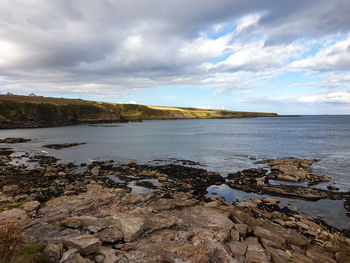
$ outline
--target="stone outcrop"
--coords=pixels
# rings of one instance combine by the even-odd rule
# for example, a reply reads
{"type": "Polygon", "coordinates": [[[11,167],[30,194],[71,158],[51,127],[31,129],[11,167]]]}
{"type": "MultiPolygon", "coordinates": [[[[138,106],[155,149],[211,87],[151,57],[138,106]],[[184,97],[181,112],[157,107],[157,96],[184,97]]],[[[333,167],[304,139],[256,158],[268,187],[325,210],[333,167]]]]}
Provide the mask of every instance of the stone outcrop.
{"type": "Polygon", "coordinates": [[[74,248],[78,250],[82,255],[89,255],[98,252],[101,245],[101,243],[99,239],[91,235],[79,235],[81,236],[73,237],[69,238],[64,241],[64,245],[69,248],[74,248]]]}
{"type": "Polygon", "coordinates": [[[6,139],[2,139],[1,138],[0,143],[12,144],[17,143],[22,143],[26,142],[31,141],[31,139],[19,138],[4,138],[6,139]]]}
{"type": "MultiPolygon", "coordinates": [[[[215,263],[244,262],[349,262],[350,252],[350,241],[348,232],[339,230],[327,225],[321,220],[303,216],[285,207],[280,209],[277,200],[271,198],[255,199],[240,205],[234,202],[228,202],[218,197],[205,195],[207,186],[225,182],[221,176],[204,170],[177,165],[162,165],[154,167],[132,163],[115,167],[112,162],[96,162],[82,169],[81,173],[74,173],[76,166],[69,164],[41,164],[32,169],[8,164],[12,157],[4,156],[0,158],[1,171],[0,190],[1,207],[0,212],[0,223],[8,219],[20,221],[24,227],[24,233],[29,244],[41,243],[47,245],[43,252],[50,262],[100,262],[113,263],[134,262],[215,263]],[[145,194],[131,194],[127,184],[132,180],[166,178],[153,192],[145,194]],[[117,183],[106,176],[111,174],[125,183],[117,183]]],[[[228,176],[231,183],[249,191],[287,191],[281,186],[268,185],[267,170],[261,169],[251,169],[228,176]]],[[[295,187],[295,194],[314,194],[318,199],[323,193],[325,197],[345,198],[346,193],[315,189],[322,192],[299,192],[312,187],[295,187]]]]}
{"type": "Polygon", "coordinates": [[[80,143],[69,143],[55,144],[51,144],[43,145],[43,147],[51,149],[53,149],[57,150],[65,148],[69,148],[85,144],[87,143],[82,142],[80,143]]]}
{"type": "Polygon", "coordinates": [[[293,158],[288,158],[286,159],[278,159],[267,161],[271,171],[267,178],[270,179],[275,179],[285,181],[296,182],[300,182],[307,181],[309,185],[315,185],[321,182],[328,182],[330,178],[326,176],[313,174],[311,171],[311,165],[318,160],[301,159],[293,158]]]}

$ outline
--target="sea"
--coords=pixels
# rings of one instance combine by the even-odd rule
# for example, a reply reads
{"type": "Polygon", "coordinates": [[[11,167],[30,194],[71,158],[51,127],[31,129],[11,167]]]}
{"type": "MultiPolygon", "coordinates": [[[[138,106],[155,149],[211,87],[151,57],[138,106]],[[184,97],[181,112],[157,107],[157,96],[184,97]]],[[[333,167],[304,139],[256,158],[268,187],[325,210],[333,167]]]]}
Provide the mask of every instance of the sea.
{"type": "MultiPolygon", "coordinates": [[[[46,154],[54,156],[64,162],[87,163],[97,160],[113,160],[118,164],[126,163],[131,160],[139,163],[156,165],[170,163],[178,163],[178,160],[189,160],[195,162],[189,164],[207,170],[219,172],[224,178],[230,173],[245,169],[265,166],[254,162],[267,159],[293,157],[315,159],[320,160],[312,165],[313,173],[326,175],[331,177],[330,184],[337,186],[342,191],[350,191],[350,115],[344,115],[306,116],[263,118],[229,119],[162,120],[99,125],[80,125],[50,128],[18,129],[0,130],[0,138],[13,137],[20,137],[32,139],[30,142],[11,145],[17,152],[28,152],[32,154],[46,154]],[[53,150],[42,147],[44,144],[85,142],[86,144],[71,148],[57,150],[53,150]]],[[[326,222],[337,227],[350,228],[350,218],[345,215],[343,200],[322,200],[315,202],[278,198],[281,202],[280,206],[288,206],[292,209],[296,207],[302,213],[313,216],[323,215],[326,222]]],[[[208,188],[208,194],[214,194],[223,197],[229,201],[241,200],[266,197],[232,189],[225,184],[218,186],[212,186],[208,188]]],[[[314,186],[325,189],[329,183],[314,186]]]]}

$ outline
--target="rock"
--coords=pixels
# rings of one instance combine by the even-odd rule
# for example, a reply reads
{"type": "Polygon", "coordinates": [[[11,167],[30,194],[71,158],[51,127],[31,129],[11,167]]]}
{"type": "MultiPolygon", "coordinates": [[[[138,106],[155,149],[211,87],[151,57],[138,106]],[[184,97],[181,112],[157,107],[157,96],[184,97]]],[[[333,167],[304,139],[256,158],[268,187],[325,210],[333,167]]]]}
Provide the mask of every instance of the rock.
{"type": "Polygon", "coordinates": [[[0,140],[0,143],[5,143],[9,144],[18,143],[22,143],[26,142],[31,141],[31,139],[19,138],[5,138],[7,139],[0,140]]]}
{"type": "Polygon", "coordinates": [[[16,185],[6,185],[2,187],[2,190],[1,190],[3,194],[8,195],[14,196],[17,192],[18,190],[18,186],[16,185]]]}
{"type": "Polygon", "coordinates": [[[101,247],[100,252],[104,257],[104,259],[103,263],[116,263],[118,259],[118,258],[115,253],[115,250],[111,248],[103,247],[101,247]]]}
{"type": "Polygon", "coordinates": [[[266,239],[275,243],[279,244],[283,246],[284,242],[285,244],[285,239],[280,236],[279,234],[267,229],[262,228],[262,227],[259,226],[255,228],[254,232],[255,236],[266,239]]]}
{"type": "Polygon", "coordinates": [[[64,148],[68,148],[80,145],[87,144],[85,143],[64,143],[60,144],[51,144],[43,145],[43,147],[51,149],[55,149],[56,150],[64,148]]]}
{"type": "Polygon", "coordinates": [[[319,262],[318,260],[314,261],[310,258],[301,253],[296,252],[292,254],[291,261],[294,263],[298,263],[303,262],[308,263],[319,262]]]}
{"type": "Polygon", "coordinates": [[[231,240],[234,241],[239,241],[240,237],[240,235],[238,231],[234,229],[232,229],[231,232],[231,240]]]}
{"type": "Polygon", "coordinates": [[[327,188],[327,189],[332,190],[338,191],[340,189],[338,188],[337,187],[332,185],[328,185],[327,188]]]}
{"type": "Polygon", "coordinates": [[[98,252],[100,247],[101,243],[97,238],[91,235],[80,235],[82,236],[73,237],[68,239],[64,241],[64,243],[67,247],[79,249],[77,250],[83,255],[89,255],[93,253],[98,252]]]}
{"type": "Polygon", "coordinates": [[[23,210],[25,210],[27,212],[31,212],[38,209],[40,205],[40,202],[36,201],[30,201],[32,202],[28,202],[23,205],[23,210]]]}
{"type": "Polygon", "coordinates": [[[284,251],[283,250],[267,246],[266,248],[265,246],[265,250],[268,256],[271,257],[271,261],[274,263],[285,263],[289,262],[289,260],[292,255],[289,255],[284,251]]]}
{"type": "Polygon", "coordinates": [[[246,238],[247,235],[250,229],[248,225],[244,224],[235,224],[234,227],[239,233],[240,235],[243,239],[246,238]]]}
{"type": "Polygon", "coordinates": [[[346,253],[338,252],[335,255],[336,259],[338,263],[346,263],[350,262],[350,255],[344,254],[346,253]]]}
{"type": "Polygon", "coordinates": [[[313,248],[308,248],[306,252],[306,256],[317,262],[335,263],[337,262],[332,258],[332,254],[326,252],[322,252],[317,249],[313,248]]]}
{"type": "Polygon", "coordinates": [[[58,262],[62,255],[63,249],[63,248],[62,244],[54,245],[56,244],[48,244],[45,248],[43,252],[43,253],[48,259],[50,263],[53,263],[58,262]]]}
{"type": "Polygon", "coordinates": [[[261,200],[269,205],[278,205],[276,204],[280,203],[280,201],[272,198],[263,198],[265,199],[261,200]]]}
{"type": "Polygon", "coordinates": [[[226,244],[234,256],[235,258],[239,258],[245,255],[246,253],[247,247],[248,246],[243,243],[238,241],[231,241],[226,244]]]}
{"type": "Polygon", "coordinates": [[[262,245],[264,248],[269,247],[277,248],[282,249],[286,246],[285,245],[283,242],[283,244],[276,242],[263,238],[261,238],[261,241],[262,245]]]}
{"type": "Polygon", "coordinates": [[[157,214],[148,218],[147,219],[145,223],[144,228],[146,231],[151,232],[162,229],[167,229],[171,228],[176,224],[177,220],[176,218],[168,214],[157,214]]]}
{"type": "Polygon", "coordinates": [[[105,257],[102,255],[97,255],[96,257],[95,255],[94,261],[95,259],[95,263],[104,263],[104,261],[105,257]]]}
{"type": "Polygon", "coordinates": [[[29,220],[29,218],[25,212],[24,210],[16,208],[10,210],[6,210],[0,213],[0,222],[2,222],[8,220],[14,220],[25,221],[29,220]]]}
{"type": "Polygon", "coordinates": [[[77,249],[70,249],[64,253],[60,261],[60,263],[88,263],[92,262],[88,259],[85,259],[79,254],[77,249]]]}
{"type": "Polygon", "coordinates": [[[132,241],[138,237],[144,230],[144,223],[145,223],[144,219],[136,217],[126,214],[120,214],[118,215],[113,217],[114,220],[116,220],[118,227],[122,232],[124,236],[124,241],[128,242],[132,241]]]}
{"type": "Polygon", "coordinates": [[[94,176],[98,176],[100,171],[98,167],[95,166],[95,167],[91,169],[91,175],[94,176]]]}
{"type": "Polygon", "coordinates": [[[80,220],[76,218],[69,217],[67,218],[66,219],[62,221],[62,225],[63,225],[70,228],[76,229],[81,227],[82,225],[82,224],[80,220]]]}
{"type": "Polygon", "coordinates": [[[59,171],[57,175],[60,176],[66,176],[66,173],[62,171],[60,173],[59,171]]]}
{"type": "Polygon", "coordinates": [[[167,256],[163,255],[158,255],[156,261],[158,263],[175,263],[177,262],[173,259],[167,256]]]}
{"type": "Polygon", "coordinates": [[[111,228],[107,228],[97,233],[96,236],[98,239],[104,243],[113,243],[117,241],[123,240],[123,233],[116,227],[109,227],[111,228]]]}
{"type": "Polygon", "coordinates": [[[158,181],[163,182],[168,181],[168,178],[164,176],[160,176],[162,177],[158,177],[158,181]]]}
{"type": "Polygon", "coordinates": [[[246,260],[245,262],[250,263],[269,263],[270,261],[267,256],[264,250],[259,243],[255,244],[248,244],[247,249],[246,256],[245,254],[246,260]]]}

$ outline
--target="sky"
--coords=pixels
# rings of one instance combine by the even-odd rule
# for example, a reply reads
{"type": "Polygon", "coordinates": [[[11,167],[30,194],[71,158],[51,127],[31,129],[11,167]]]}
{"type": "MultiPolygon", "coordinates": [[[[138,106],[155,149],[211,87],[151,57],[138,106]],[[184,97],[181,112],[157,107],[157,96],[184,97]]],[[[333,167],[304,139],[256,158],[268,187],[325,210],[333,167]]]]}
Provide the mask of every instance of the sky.
{"type": "Polygon", "coordinates": [[[37,95],[165,106],[181,106],[250,111],[275,112],[282,114],[350,114],[350,0],[295,0],[291,1],[267,0],[116,0],[0,0],[0,93],[28,94],[33,93],[37,95]]]}

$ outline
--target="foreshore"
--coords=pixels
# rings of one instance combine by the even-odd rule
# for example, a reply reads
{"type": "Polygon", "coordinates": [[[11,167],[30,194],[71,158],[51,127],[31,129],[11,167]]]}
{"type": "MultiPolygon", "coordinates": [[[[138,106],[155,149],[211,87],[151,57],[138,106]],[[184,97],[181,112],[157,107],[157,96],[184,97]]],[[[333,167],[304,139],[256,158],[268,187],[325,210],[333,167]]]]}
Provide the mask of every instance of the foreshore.
{"type": "MultiPolygon", "coordinates": [[[[29,245],[42,244],[41,250],[36,252],[51,262],[160,262],[164,263],[195,262],[350,262],[350,234],[348,229],[339,229],[329,226],[321,218],[306,217],[287,207],[280,207],[277,200],[270,198],[248,200],[244,203],[228,202],[219,197],[207,195],[207,188],[212,185],[228,184],[233,188],[251,192],[311,200],[330,198],[344,200],[344,207],[349,210],[349,193],[340,192],[335,189],[321,190],[310,186],[327,181],[329,177],[312,174],[310,167],[315,160],[296,159],[292,158],[281,160],[265,160],[272,172],[268,174],[266,169],[250,169],[231,174],[225,179],[220,174],[189,166],[191,161],[182,161],[178,164],[142,165],[132,162],[116,166],[112,160],[87,164],[60,163],[55,157],[44,155],[14,155],[10,147],[2,147],[0,154],[0,221],[2,225],[10,220],[19,220],[24,227],[24,234],[29,245]],[[309,186],[281,186],[270,185],[269,180],[305,181],[309,186]],[[149,189],[144,193],[136,193],[140,190],[149,189]],[[26,159],[26,164],[21,163],[21,159],[26,159]]],[[[70,147],[67,143],[61,147],[70,147]]],[[[59,148],[58,144],[52,147],[59,148]]]]}

